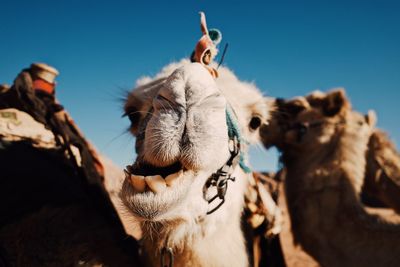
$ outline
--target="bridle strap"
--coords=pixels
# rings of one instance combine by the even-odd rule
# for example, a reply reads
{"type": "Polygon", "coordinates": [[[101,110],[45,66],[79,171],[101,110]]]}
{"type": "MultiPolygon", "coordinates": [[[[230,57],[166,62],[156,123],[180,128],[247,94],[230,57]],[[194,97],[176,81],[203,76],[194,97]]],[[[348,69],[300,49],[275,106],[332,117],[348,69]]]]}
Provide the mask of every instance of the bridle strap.
{"type": "Polygon", "coordinates": [[[210,210],[206,212],[206,215],[210,215],[220,208],[225,202],[225,197],[228,187],[228,182],[230,181],[234,182],[236,178],[232,176],[232,170],[239,164],[242,159],[240,156],[240,145],[241,137],[239,128],[236,119],[237,117],[234,111],[230,105],[227,105],[226,112],[226,118],[228,130],[229,142],[229,148],[230,156],[226,163],[210,176],[206,182],[203,188],[203,198],[207,201],[209,205],[215,201],[215,200],[219,199],[220,201],[215,207],[210,210]],[[213,197],[209,198],[207,195],[208,190],[212,187],[216,187],[217,193],[213,197]]]}
{"type": "Polygon", "coordinates": [[[230,150],[230,157],[225,164],[214,173],[210,177],[206,182],[203,191],[203,198],[210,204],[218,198],[221,200],[220,203],[206,213],[207,215],[211,214],[220,208],[225,202],[225,197],[228,187],[228,181],[234,182],[236,178],[231,176],[231,171],[238,163],[238,157],[240,150],[240,143],[234,139],[232,141],[234,146],[230,150]],[[206,197],[207,191],[211,187],[216,187],[218,193],[209,199],[206,197]]]}

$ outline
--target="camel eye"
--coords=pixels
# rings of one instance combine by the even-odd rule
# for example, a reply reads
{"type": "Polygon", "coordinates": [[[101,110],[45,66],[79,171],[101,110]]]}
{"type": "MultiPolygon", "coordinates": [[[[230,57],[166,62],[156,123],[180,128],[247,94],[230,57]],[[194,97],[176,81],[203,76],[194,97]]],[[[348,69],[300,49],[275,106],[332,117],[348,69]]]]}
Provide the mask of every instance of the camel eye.
{"type": "Polygon", "coordinates": [[[260,118],[257,116],[253,117],[252,116],[251,122],[250,120],[249,127],[253,130],[255,130],[261,126],[261,118],[260,118]]]}
{"type": "Polygon", "coordinates": [[[136,125],[139,121],[140,119],[140,115],[141,115],[139,111],[135,109],[132,109],[127,112],[126,111],[126,115],[129,119],[132,125],[136,125]]]}
{"type": "Polygon", "coordinates": [[[128,117],[132,124],[136,124],[138,121],[140,117],[140,114],[137,112],[133,113],[132,113],[128,115],[128,117]]]}

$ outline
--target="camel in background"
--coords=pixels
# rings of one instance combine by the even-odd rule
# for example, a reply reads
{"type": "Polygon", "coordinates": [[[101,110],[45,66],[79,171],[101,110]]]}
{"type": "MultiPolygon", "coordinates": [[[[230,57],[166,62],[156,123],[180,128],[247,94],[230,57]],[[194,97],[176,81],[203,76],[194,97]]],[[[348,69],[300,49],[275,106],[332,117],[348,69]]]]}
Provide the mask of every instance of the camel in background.
{"type": "Polygon", "coordinates": [[[370,214],[362,204],[359,197],[365,176],[366,156],[371,136],[374,130],[374,115],[370,113],[364,116],[352,110],[343,90],[337,90],[326,94],[319,92],[289,101],[278,101],[278,112],[275,120],[262,129],[261,135],[267,148],[274,144],[282,153],[282,160],[284,164],[285,188],[294,240],[322,266],[397,266],[400,259],[400,249],[397,245],[400,237],[400,228],[399,221],[390,221],[381,216],[370,214]]]}
{"type": "MultiPolygon", "coordinates": [[[[365,199],[368,204],[392,208],[398,213],[400,212],[400,155],[395,146],[392,142],[387,134],[381,130],[374,128],[368,144],[368,149],[366,155],[367,164],[363,183],[362,192],[363,200],[365,199]]],[[[272,118],[271,123],[276,126],[277,120],[281,121],[282,125],[278,127],[268,136],[264,135],[264,143],[268,148],[271,144],[270,140],[276,139],[276,135],[285,123],[286,126],[295,124],[294,119],[298,112],[304,108],[304,105],[318,108],[332,104],[324,100],[324,94],[320,92],[315,92],[304,98],[296,98],[287,101],[280,99],[276,100],[275,104],[277,109],[272,118]]]]}

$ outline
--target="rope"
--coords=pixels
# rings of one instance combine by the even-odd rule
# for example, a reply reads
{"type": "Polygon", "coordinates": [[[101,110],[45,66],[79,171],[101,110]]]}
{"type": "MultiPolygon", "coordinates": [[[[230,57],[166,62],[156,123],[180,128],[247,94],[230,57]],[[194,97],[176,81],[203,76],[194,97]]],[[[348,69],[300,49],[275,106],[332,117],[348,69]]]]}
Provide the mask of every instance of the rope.
{"type": "Polygon", "coordinates": [[[224,49],[219,63],[217,67],[217,71],[218,69],[222,63],[223,63],[226,52],[228,47],[228,43],[226,43],[224,49]]]}

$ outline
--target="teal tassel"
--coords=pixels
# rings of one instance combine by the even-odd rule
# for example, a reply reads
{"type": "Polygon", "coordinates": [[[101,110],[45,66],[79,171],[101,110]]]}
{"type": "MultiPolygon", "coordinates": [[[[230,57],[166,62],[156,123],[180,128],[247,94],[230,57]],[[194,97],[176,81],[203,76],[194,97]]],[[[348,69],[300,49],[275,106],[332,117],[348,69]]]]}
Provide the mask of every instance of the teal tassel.
{"type": "Polygon", "coordinates": [[[222,38],[222,34],[218,29],[212,28],[214,29],[210,29],[208,32],[210,39],[213,41],[214,45],[218,45],[221,42],[222,38]]]}
{"type": "Polygon", "coordinates": [[[239,165],[243,170],[246,173],[251,173],[252,171],[249,166],[246,165],[244,161],[244,158],[243,153],[240,153],[240,158],[239,165]]]}
{"type": "MultiPolygon", "coordinates": [[[[240,143],[246,142],[242,137],[240,133],[240,130],[238,126],[238,122],[236,121],[236,117],[233,110],[229,104],[226,109],[226,118],[228,129],[228,134],[229,138],[234,138],[235,136],[240,143]]],[[[245,163],[245,161],[244,156],[242,152],[240,152],[239,166],[242,168],[245,173],[251,173],[251,169],[245,163]]]]}
{"type": "Polygon", "coordinates": [[[228,129],[228,136],[231,138],[237,137],[238,140],[242,139],[241,138],[241,136],[239,128],[237,122],[234,118],[236,117],[234,114],[234,112],[229,104],[226,109],[226,118],[228,129]]]}

